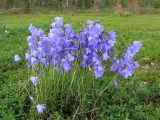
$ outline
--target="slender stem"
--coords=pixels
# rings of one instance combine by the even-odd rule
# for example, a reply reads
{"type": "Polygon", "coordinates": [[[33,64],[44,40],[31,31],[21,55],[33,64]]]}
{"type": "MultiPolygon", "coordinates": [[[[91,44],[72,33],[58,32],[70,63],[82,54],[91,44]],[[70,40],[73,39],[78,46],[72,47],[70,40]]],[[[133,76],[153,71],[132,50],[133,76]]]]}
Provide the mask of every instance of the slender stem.
{"type": "MultiPolygon", "coordinates": [[[[62,71],[62,75],[63,77],[61,81],[61,94],[60,92],[61,98],[61,102],[62,104],[63,98],[63,91],[64,83],[63,83],[65,79],[65,73],[66,72],[62,71]]],[[[61,112],[62,112],[62,108],[63,106],[61,103],[61,112]]]]}
{"type": "Polygon", "coordinates": [[[114,77],[110,83],[107,85],[109,86],[107,86],[100,92],[98,96],[101,96],[104,92],[111,84],[113,81],[117,76],[118,75],[114,76],[114,77]]]}
{"type": "Polygon", "coordinates": [[[91,110],[90,111],[77,113],[78,114],[84,114],[89,113],[98,109],[100,108],[96,108],[91,110]]]}
{"type": "Polygon", "coordinates": [[[38,96],[39,98],[38,93],[37,86],[35,84],[35,92],[37,99],[37,104],[38,102],[38,96]]]}
{"type": "MultiPolygon", "coordinates": [[[[54,84],[53,82],[54,86],[54,93],[56,93],[56,86],[55,88],[56,84],[55,86],[56,82],[55,79],[56,81],[55,76],[55,70],[54,68],[53,70],[53,75],[52,73],[53,77],[53,80],[54,84]]],[[[55,68],[55,66],[53,67],[55,68]]]]}
{"type": "Polygon", "coordinates": [[[92,94],[94,97],[95,89],[95,77],[93,75],[92,84],[92,94]]]}
{"type": "Polygon", "coordinates": [[[75,119],[76,115],[78,112],[80,106],[78,106],[78,108],[76,110],[75,114],[73,116],[73,120],[75,119]]]}
{"type": "Polygon", "coordinates": [[[73,75],[71,83],[69,89],[70,90],[72,86],[75,76],[75,75],[77,71],[77,67],[78,69],[77,65],[73,75]]]}
{"type": "Polygon", "coordinates": [[[117,76],[116,74],[114,77],[110,82],[98,95],[98,97],[94,105],[94,108],[97,103],[99,99],[102,95],[108,88],[112,83],[117,76]]]}
{"type": "Polygon", "coordinates": [[[47,93],[46,90],[47,92],[46,87],[47,85],[46,80],[49,81],[47,78],[47,75],[44,80],[45,84],[45,103],[46,105],[46,100],[47,98],[46,93],[47,93]]]}
{"type": "MultiPolygon", "coordinates": [[[[31,95],[26,87],[26,85],[24,85],[23,88],[27,93],[30,98],[31,96],[31,95]]],[[[32,102],[35,102],[33,98],[32,102]]],[[[20,85],[19,84],[19,86],[20,86],[20,85]]]]}
{"type": "Polygon", "coordinates": [[[84,76],[84,70],[82,74],[79,78],[78,81],[78,94],[77,98],[80,97],[79,101],[80,101],[79,105],[76,110],[75,114],[73,116],[73,120],[74,120],[78,112],[78,111],[80,108],[82,104],[83,96],[82,98],[84,86],[83,82],[84,78],[85,74],[84,76]]]}

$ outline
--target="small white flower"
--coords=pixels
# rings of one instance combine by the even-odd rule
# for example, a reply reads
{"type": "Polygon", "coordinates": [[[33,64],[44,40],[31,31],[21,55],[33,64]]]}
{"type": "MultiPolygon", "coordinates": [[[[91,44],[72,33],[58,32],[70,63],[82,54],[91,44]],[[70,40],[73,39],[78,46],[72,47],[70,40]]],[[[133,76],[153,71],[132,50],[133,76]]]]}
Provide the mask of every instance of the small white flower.
{"type": "Polygon", "coordinates": [[[155,65],[152,61],[151,64],[153,67],[155,65]]]}
{"type": "Polygon", "coordinates": [[[29,96],[31,97],[29,97],[31,101],[34,101],[33,97],[29,96]]]}

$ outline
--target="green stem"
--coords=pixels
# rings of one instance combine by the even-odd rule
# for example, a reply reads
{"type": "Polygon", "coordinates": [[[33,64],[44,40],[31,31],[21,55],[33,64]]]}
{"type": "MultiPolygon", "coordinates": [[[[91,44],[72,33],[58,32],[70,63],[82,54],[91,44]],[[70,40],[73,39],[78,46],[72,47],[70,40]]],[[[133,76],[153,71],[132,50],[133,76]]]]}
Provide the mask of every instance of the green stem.
{"type": "Polygon", "coordinates": [[[39,98],[38,94],[38,90],[36,84],[35,86],[35,93],[37,98],[36,102],[37,101],[38,104],[38,96],[39,98]]]}
{"type": "Polygon", "coordinates": [[[114,77],[110,82],[98,95],[98,97],[94,105],[94,108],[97,103],[99,99],[102,95],[108,88],[112,83],[117,76],[116,74],[114,77]]]}

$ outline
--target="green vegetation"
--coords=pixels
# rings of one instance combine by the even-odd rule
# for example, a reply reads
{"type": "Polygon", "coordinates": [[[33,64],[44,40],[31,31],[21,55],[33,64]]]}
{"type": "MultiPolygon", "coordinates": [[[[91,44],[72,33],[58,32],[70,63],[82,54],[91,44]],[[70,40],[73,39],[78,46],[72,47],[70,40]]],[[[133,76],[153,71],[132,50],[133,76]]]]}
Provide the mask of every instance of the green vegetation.
{"type": "MultiPolygon", "coordinates": [[[[34,7],[43,8],[57,9],[61,9],[63,8],[65,4],[71,7],[73,7],[77,9],[82,9],[91,8],[96,4],[100,7],[102,8],[107,7],[113,7],[115,2],[118,1],[124,6],[128,6],[126,4],[127,1],[131,1],[129,0],[0,0],[2,1],[0,7],[1,8],[5,9],[14,8],[36,8],[34,7]]],[[[150,7],[159,8],[160,6],[160,1],[158,0],[130,0],[133,1],[137,1],[141,3],[144,7],[150,7]]]]}
{"type": "Polygon", "coordinates": [[[160,7],[160,1],[158,0],[1,0],[0,9],[0,14],[15,14],[28,13],[32,13],[36,11],[41,11],[42,13],[52,11],[67,11],[84,10],[93,9],[91,10],[97,11],[106,9],[110,9],[114,10],[114,9],[119,12],[125,11],[129,11],[133,12],[137,14],[141,13],[146,9],[159,9],[160,7]]]}
{"type": "MultiPolygon", "coordinates": [[[[73,27],[78,31],[82,24],[83,24],[89,19],[94,20],[99,19],[104,26],[107,31],[111,29],[115,30],[117,33],[117,41],[116,48],[122,51],[122,46],[126,46],[126,43],[131,42],[135,40],[143,40],[143,45],[142,49],[138,54],[136,58],[142,66],[137,69],[133,77],[126,79],[118,79],[119,85],[118,89],[116,89],[112,86],[108,89],[105,92],[100,100],[101,108],[96,111],[98,111],[97,118],[101,120],[107,120],[105,119],[113,120],[117,119],[124,120],[122,119],[141,120],[145,119],[154,120],[160,120],[160,73],[159,75],[160,67],[160,15],[147,15],[135,16],[135,15],[126,17],[117,15],[102,13],[92,14],[94,13],[74,13],[71,15],[56,13],[44,15],[22,15],[0,16],[0,83],[0,118],[7,120],[13,120],[11,119],[21,120],[25,119],[29,116],[30,106],[30,101],[27,94],[25,84],[27,81],[28,76],[27,75],[28,71],[25,65],[24,53],[25,53],[27,49],[27,45],[26,38],[28,35],[27,29],[30,23],[31,23],[37,27],[45,29],[47,34],[50,24],[53,20],[53,16],[63,16],[66,22],[72,23],[73,27]],[[16,53],[24,57],[20,63],[13,63],[13,57],[16,53]]],[[[59,111],[55,111],[50,117],[50,119],[63,119],[64,115],[62,115],[59,111]]],[[[106,75],[97,81],[104,87],[109,76],[106,75]]]]}

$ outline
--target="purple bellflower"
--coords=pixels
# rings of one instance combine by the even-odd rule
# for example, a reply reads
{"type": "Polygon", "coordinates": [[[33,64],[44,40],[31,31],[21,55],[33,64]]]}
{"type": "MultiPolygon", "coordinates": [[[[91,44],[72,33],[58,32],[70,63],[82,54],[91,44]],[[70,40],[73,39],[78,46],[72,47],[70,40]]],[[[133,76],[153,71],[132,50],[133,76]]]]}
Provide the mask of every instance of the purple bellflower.
{"type": "Polygon", "coordinates": [[[118,88],[118,82],[119,81],[115,80],[113,82],[114,87],[117,88],[118,88]]]}
{"type": "Polygon", "coordinates": [[[36,76],[31,76],[30,79],[32,83],[32,84],[36,86],[38,84],[39,80],[40,79],[36,76]]]}
{"type": "Polygon", "coordinates": [[[81,30],[79,34],[75,32],[70,24],[64,24],[63,22],[63,18],[61,17],[56,17],[55,22],[51,24],[51,28],[49,34],[45,35],[43,30],[37,28],[32,25],[30,25],[28,29],[30,34],[30,35],[27,39],[29,50],[25,55],[27,61],[27,65],[28,67],[40,65],[47,66],[52,66],[58,71],[64,70],[62,68],[67,72],[71,70],[72,64],[71,64],[74,60],[79,59],[81,59],[81,66],[84,68],[88,67],[89,69],[93,68],[95,77],[97,78],[102,76],[104,73],[104,67],[102,63],[107,60],[111,61],[112,65],[110,69],[112,71],[116,71],[118,75],[122,75],[126,78],[130,76],[134,73],[134,71],[139,65],[138,63],[132,60],[133,56],[138,52],[142,45],[141,41],[137,41],[133,42],[132,46],[128,46],[127,50],[126,51],[123,55],[121,59],[113,58],[111,56],[112,52],[113,54],[114,47],[116,40],[116,34],[117,33],[112,30],[107,33],[107,36],[104,31],[104,27],[100,24],[100,21],[94,21],[88,20],[87,23],[87,27],[81,28],[81,30]]]}
{"type": "Polygon", "coordinates": [[[125,78],[129,78],[127,77],[132,76],[133,72],[134,74],[135,69],[139,67],[139,64],[135,61],[133,59],[134,55],[139,51],[142,45],[142,42],[140,41],[134,41],[132,45],[127,47],[127,48],[126,52],[125,52],[120,60],[117,59],[112,62],[113,63],[110,69],[112,71],[117,71],[118,75],[122,75],[125,78]]]}
{"type": "Polygon", "coordinates": [[[20,56],[16,54],[14,57],[14,61],[17,62],[21,60],[20,56]]]}
{"type": "Polygon", "coordinates": [[[37,104],[39,105],[36,105],[36,109],[37,109],[39,115],[43,113],[46,109],[47,108],[43,105],[41,104],[37,104]]]}
{"type": "Polygon", "coordinates": [[[93,67],[94,69],[94,73],[96,78],[100,77],[103,75],[104,71],[101,61],[105,61],[110,59],[110,56],[109,56],[113,51],[116,35],[117,34],[113,31],[110,31],[108,36],[110,36],[107,38],[105,37],[104,30],[103,26],[101,25],[99,21],[92,21],[88,20],[87,23],[88,27],[86,28],[81,29],[81,31],[79,35],[79,43],[80,49],[83,49],[84,53],[81,53],[82,62],[81,65],[82,67],[86,67],[88,66],[89,68],[93,67]]]}

